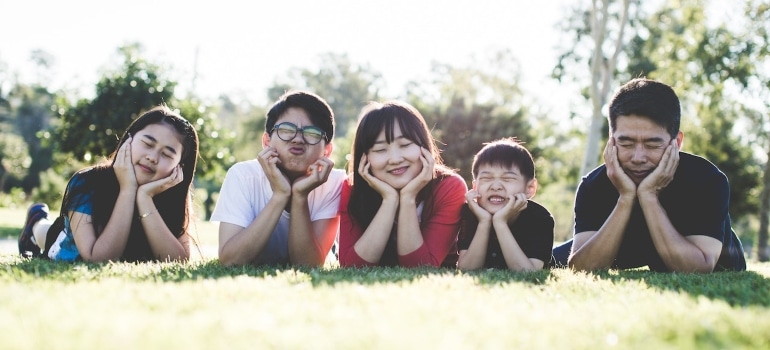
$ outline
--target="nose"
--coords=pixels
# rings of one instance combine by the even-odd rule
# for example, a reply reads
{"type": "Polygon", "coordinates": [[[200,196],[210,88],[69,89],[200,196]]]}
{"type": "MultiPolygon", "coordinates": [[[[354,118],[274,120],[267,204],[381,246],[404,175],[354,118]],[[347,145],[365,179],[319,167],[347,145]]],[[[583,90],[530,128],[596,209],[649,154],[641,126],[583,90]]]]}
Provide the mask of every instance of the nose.
{"type": "Polygon", "coordinates": [[[647,160],[647,156],[646,151],[643,145],[637,145],[634,149],[634,151],[631,160],[634,163],[638,164],[645,163],[647,160]]]}
{"type": "Polygon", "coordinates": [[[148,161],[154,164],[157,164],[157,161],[158,157],[157,152],[147,152],[146,156],[145,157],[148,161]]]}
{"type": "Polygon", "coordinates": [[[395,149],[391,149],[389,153],[388,162],[392,164],[398,164],[402,162],[404,158],[402,153],[397,146],[393,148],[395,149]]]}
{"type": "Polygon", "coordinates": [[[491,190],[496,190],[501,189],[503,188],[502,183],[499,179],[495,179],[491,182],[490,187],[491,190]]]}
{"type": "Polygon", "coordinates": [[[293,143],[304,143],[303,133],[301,129],[300,131],[299,128],[290,142],[293,143]]]}

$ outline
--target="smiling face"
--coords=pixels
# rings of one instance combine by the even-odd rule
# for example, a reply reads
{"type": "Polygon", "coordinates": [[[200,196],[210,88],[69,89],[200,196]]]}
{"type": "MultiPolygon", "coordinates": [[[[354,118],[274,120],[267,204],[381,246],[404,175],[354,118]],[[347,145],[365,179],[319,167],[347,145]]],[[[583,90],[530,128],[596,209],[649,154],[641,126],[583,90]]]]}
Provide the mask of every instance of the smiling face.
{"type": "MultiPolygon", "coordinates": [[[[283,140],[274,132],[267,131],[263,136],[263,147],[275,147],[279,160],[278,166],[291,180],[306,174],[310,165],[322,157],[328,156],[331,152],[331,144],[327,144],[324,139],[314,145],[310,145],[303,139],[302,132],[298,131],[294,137],[288,141],[283,140]]],[[[285,113],[278,118],[275,124],[276,125],[286,122],[292,123],[300,129],[307,126],[314,126],[306,111],[300,108],[294,107],[289,107],[285,113]]]]}
{"type": "MultiPolygon", "coordinates": [[[[656,168],[672,138],[664,127],[656,124],[649,118],[635,115],[619,116],[611,136],[615,141],[618,151],[618,159],[624,171],[637,185],[656,168]]],[[[681,148],[682,133],[677,134],[677,143],[681,148]]]]}
{"type": "Polygon", "coordinates": [[[367,153],[367,158],[371,166],[372,174],[377,178],[385,182],[392,187],[399,190],[405,186],[421,172],[423,167],[421,159],[421,146],[403,136],[399,123],[395,123],[393,130],[393,139],[391,143],[387,143],[386,139],[385,130],[381,131],[374,144],[367,153]]]}
{"type": "Polygon", "coordinates": [[[184,137],[176,131],[172,126],[164,123],[148,124],[133,136],[131,143],[131,155],[138,185],[141,185],[164,178],[169,176],[174,168],[179,164],[183,150],[182,142],[184,137]]]}
{"type": "Polygon", "coordinates": [[[509,196],[520,193],[525,193],[527,198],[531,198],[535,192],[537,183],[535,179],[529,180],[521,174],[517,166],[505,167],[498,165],[483,164],[478,167],[478,174],[473,184],[480,197],[478,200],[479,205],[490,213],[494,214],[509,202],[509,196]]]}

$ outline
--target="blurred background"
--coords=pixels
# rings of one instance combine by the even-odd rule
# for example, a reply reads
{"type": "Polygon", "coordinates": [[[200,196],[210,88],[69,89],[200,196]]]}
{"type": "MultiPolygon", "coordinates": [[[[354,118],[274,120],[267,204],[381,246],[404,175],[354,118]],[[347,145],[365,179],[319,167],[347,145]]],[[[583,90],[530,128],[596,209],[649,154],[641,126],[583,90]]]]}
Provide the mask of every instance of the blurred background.
{"type": "Polygon", "coordinates": [[[683,104],[684,151],[705,156],[727,174],[731,185],[731,216],[750,257],[768,261],[767,235],[770,210],[769,132],[770,80],[770,0],[690,0],[496,1],[486,0],[404,1],[302,0],[250,2],[233,1],[134,1],[127,3],[88,1],[0,0],[0,213],[4,213],[0,235],[15,238],[28,204],[41,201],[58,210],[64,188],[72,172],[107,158],[131,120],[161,102],[177,109],[198,128],[202,152],[195,180],[197,216],[205,226],[226,171],[235,162],[254,158],[259,150],[265,111],[286,89],[308,89],[325,98],[333,108],[337,121],[334,156],[337,168],[346,168],[352,133],[359,111],[368,101],[398,99],[414,104],[428,120],[448,165],[459,170],[470,186],[471,157],[488,141],[513,136],[520,138],[535,156],[540,189],[534,199],[549,208],[557,221],[556,241],[567,240],[572,234],[572,203],[580,177],[602,162],[601,153],[607,138],[606,103],[618,87],[634,77],[645,76],[673,85],[683,104]]]}

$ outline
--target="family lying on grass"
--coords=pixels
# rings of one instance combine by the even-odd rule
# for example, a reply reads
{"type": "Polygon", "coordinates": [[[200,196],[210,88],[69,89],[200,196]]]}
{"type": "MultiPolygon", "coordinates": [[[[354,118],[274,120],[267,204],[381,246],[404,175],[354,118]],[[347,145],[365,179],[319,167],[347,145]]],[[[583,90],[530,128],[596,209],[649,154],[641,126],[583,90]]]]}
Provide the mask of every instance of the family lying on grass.
{"type": "MultiPolygon", "coordinates": [[[[568,242],[554,247],[554,218],[546,208],[532,200],[538,188],[532,155],[515,137],[490,141],[473,157],[473,187],[468,191],[464,179],[445,165],[421,113],[404,102],[369,103],[361,113],[354,137],[347,175],[330,160],[334,130],[334,112],[320,96],[304,91],[288,91],[269,109],[258,158],[238,163],[227,171],[211,221],[219,222],[219,262],[225,265],[280,264],[319,266],[333,258],[343,267],[384,266],[441,266],[461,269],[500,268],[523,272],[564,266],[579,270],[646,267],[654,271],[704,272],[747,269],[742,246],[732,228],[728,211],[729,188],[726,176],[706,159],[681,151],[680,102],[670,85],[639,77],[623,85],[609,105],[610,136],[603,154],[605,163],[584,176],[576,193],[574,237],[568,242]]],[[[18,242],[21,255],[64,261],[111,261],[189,260],[190,191],[198,153],[198,139],[195,129],[180,115],[162,105],[143,114],[130,125],[107,162],[75,172],[67,185],[59,216],[50,219],[47,204],[32,204],[18,242]]]]}

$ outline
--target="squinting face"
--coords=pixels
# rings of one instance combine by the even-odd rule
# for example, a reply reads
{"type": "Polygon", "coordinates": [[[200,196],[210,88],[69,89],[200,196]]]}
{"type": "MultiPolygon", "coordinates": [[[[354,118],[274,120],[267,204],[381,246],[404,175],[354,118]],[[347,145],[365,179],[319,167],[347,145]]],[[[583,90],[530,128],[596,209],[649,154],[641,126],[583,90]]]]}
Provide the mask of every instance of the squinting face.
{"type": "Polygon", "coordinates": [[[172,171],[180,162],[183,149],[182,142],[182,136],[171,126],[163,123],[147,125],[133,136],[131,143],[131,156],[138,184],[141,185],[167,177],[171,174],[172,171]]]}
{"type": "Polygon", "coordinates": [[[632,115],[630,116],[621,116],[616,119],[615,129],[612,133],[618,152],[618,160],[625,173],[638,185],[645,178],[657,167],[667,147],[671,141],[671,137],[665,128],[655,123],[648,118],[632,115]]]}
{"type": "Polygon", "coordinates": [[[524,177],[516,166],[508,168],[497,165],[484,164],[479,166],[478,173],[474,182],[474,186],[480,197],[477,199],[480,206],[489,212],[494,214],[509,202],[509,196],[520,193],[525,193],[529,199],[533,194],[529,189],[531,182],[524,177]]]}
{"type": "Polygon", "coordinates": [[[367,153],[367,158],[371,166],[371,173],[377,178],[383,181],[395,189],[399,190],[404,187],[422,171],[423,166],[421,158],[421,147],[414,142],[404,137],[399,125],[395,122],[393,133],[394,138],[391,143],[387,143],[384,129],[380,132],[375,143],[367,153]]]}
{"type": "MultiPolygon", "coordinates": [[[[314,145],[310,145],[303,139],[302,132],[298,131],[290,141],[285,141],[278,137],[277,132],[269,132],[263,140],[263,147],[267,146],[275,148],[279,159],[278,167],[283,171],[291,178],[296,178],[306,174],[311,164],[330,153],[331,149],[331,145],[322,140],[318,143],[314,145]]],[[[286,122],[289,122],[295,125],[300,129],[307,126],[315,126],[306,112],[300,108],[292,107],[287,109],[285,113],[278,118],[275,125],[286,122]]]]}

